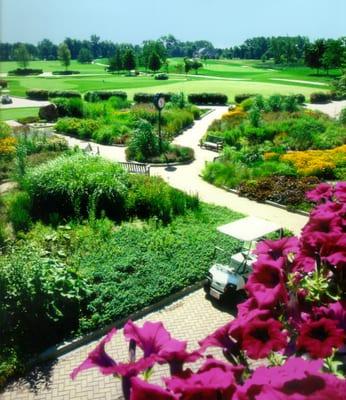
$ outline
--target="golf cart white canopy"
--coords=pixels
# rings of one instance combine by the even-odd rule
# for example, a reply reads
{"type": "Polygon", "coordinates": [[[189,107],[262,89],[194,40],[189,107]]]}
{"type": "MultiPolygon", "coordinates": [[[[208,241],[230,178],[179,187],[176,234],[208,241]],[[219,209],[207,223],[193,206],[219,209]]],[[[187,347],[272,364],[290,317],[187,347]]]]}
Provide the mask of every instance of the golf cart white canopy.
{"type": "Polygon", "coordinates": [[[241,241],[248,242],[256,240],[266,235],[279,230],[283,228],[272,222],[262,219],[255,217],[249,216],[227,224],[221,226],[217,228],[218,231],[241,241]]]}

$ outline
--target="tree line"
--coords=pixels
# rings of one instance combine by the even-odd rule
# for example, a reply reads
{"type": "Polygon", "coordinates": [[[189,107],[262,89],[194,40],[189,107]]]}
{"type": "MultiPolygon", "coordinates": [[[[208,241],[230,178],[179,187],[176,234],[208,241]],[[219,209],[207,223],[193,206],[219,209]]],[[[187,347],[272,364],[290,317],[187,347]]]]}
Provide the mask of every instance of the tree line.
{"type": "MultiPolygon", "coordinates": [[[[321,39],[311,42],[307,37],[299,36],[257,37],[245,40],[242,45],[221,49],[215,48],[211,42],[205,40],[191,41],[180,41],[170,34],[161,37],[157,40],[144,40],[141,45],[135,45],[128,43],[118,43],[102,40],[96,35],[92,35],[89,40],[80,40],[67,37],[63,42],[70,54],[70,58],[86,63],[98,58],[108,58],[111,71],[119,71],[123,69],[133,69],[141,67],[155,71],[166,65],[168,69],[167,59],[171,57],[182,57],[186,60],[192,59],[196,60],[225,58],[256,59],[265,62],[269,60],[276,64],[304,64],[319,71],[324,68],[327,72],[333,68],[345,68],[346,52],[346,37],[335,39],[321,39]]],[[[0,61],[18,60],[18,53],[22,53],[25,48],[28,59],[51,60],[59,59],[59,46],[48,39],[44,39],[36,45],[25,43],[0,43],[0,61]]],[[[184,70],[195,69],[191,62],[185,61],[184,70]]]]}

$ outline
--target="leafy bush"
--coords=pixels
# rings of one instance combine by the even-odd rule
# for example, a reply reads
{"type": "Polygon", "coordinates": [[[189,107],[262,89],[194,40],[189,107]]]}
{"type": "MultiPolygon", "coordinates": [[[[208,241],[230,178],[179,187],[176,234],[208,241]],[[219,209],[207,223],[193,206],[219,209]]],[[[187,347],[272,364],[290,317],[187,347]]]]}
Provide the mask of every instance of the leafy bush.
{"type": "Polygon", "coordinates": [[[138,125],[138,126],[133,133],[132,137],[129,142],[126,151],[127,158],[130,160],[135,160],[140,162],[144,162],[149,159],[160,154],[159,143],[157,135],[154,133],[152,125],[148,122],[143,120],[138,125]]]}
{"type": "Polygon", "coordinates": [[[191,103],[195,104],[212,105],[223,105],[227,104],[228,98],[225,94],[217,93],[193,93],[188,95],[188,101],[191,103]]]}
{"type": "Polygon", "coordinates": [[[100,213],[103,209],[107,215],[115,219],[122,219],[126,213],[124,206],[125,196],[127,192],[127,175],[120,166],[97,157],[93,157],[78,153],[72,156],[61,156],[28,172],[25,185],[33,202],[33,215],[48,220],[51,213],[56,213],[64,217],[77,217],[89,215],[90,207],[94,207],[96,212],[100,213]]]}
{"type": "Polygon", "coordinates": [[[310,102],[314,104],[322,104],[330,102],[331,98],[331,97],[330,93],[322,92],[315,92],[310,95],[310,102]]]}
{"type": "Polygon", "coordinates": [[[165,123],[164,130],[168,136],[168,138],[174,137],[181,133],[184,129],[192,125],[194,120],[194,114],[187,109],[171,109],[169,110],[165,110],[163,114],[164,121],[165,123]]]}
{"type": "Polygon", "coordinates": [[[20,76],[31,75],[38,75],[43,73],[43,70],[41,69],[22,68],[21,68],[17,68],[17,69],[9,71],[8,74],[9,75],[16,75],[20,76]]]}
{"type": "Polygon", "coordinates": [[[302,94],[296,94],[292,96],[296,99],[297,103],[301,105],[305,103],[306,101],[306,99],[304,95],[302,94]]]}
{"type": "Polygon", "coordinates": [[[159,73],[161,74],[156,74],[154,78],[156,80],[168,80],[169,78],[168,74],[164,73],[159,73]]]}
{"type": "Polygon", "coordinates": [[[49,104],[45,106],[44,106],[39,109],[39,118],[45,120],[49,122],[54,121],[58,118],[58,112],[57,107],[53,104],[49,104]]]}
{"type": "Polygon", "coordinates": [[[126,92],[113,90],[107,91],[103,90],[100,90],[96,91],[90,91],[84,94],[84,100],[91,102],[102,101],[107,100],[112,97],[118,97],[122,99],[123,100],[127,100],[127,94],[126,92]]]}
{"type": "Polygon", "coordinates": [[[28,193],[24,192],[16,192],[7,196],[6,201],[8,209],[8,217],[13,227],[16,232],[21,231],[25,231],[29,229],[31,222],[31,201],[28,193]]]}
{"type": "Polygon", "coordinates": [[[17,121],[18,122],[21,124],[25,125],[27,124],[36,123],[40,121],[40,118],[37,116],[28,116],[26,117],[18,118],[17,121]]]}
{"type": "Polygon", "coordinates": [[[79,98],[71,97],[73,98],[56,98],[54,101],[55,106],[56,105],[59,118],[60,117],[69,117],[82,118],[84,115],[84,110],[83,101],[79,98]]]}
{"type": "Polygon", "coordinates": [[[240,107],[245,111],[249,111],[252,107],[254,103],[254,97],[250,97],[244,100],[240,103],[240,107]]]}
{"type": "Polygon", "coordinates": [[[3,89],[7,88],[8,84],[8,82],[6,80],[2,79],[0,79],[0,87],[3,89]]]}
{"type": "Polygon", "coordinates": [[[340,113],[339,120],[342,124],[346,125],[346,108],[343,108],[340,113]]]}
{"type": "Polygon", "coordinates": [[[71,118],[66,117],[58,120],[55,126],[56,131],[62,133],[70,134],[79,136],[80,138],[87,139],[91,138],[94,132],[98,130],[100,126],[100,122],[92,119],[83,119],[71,118]]]}
{"type": "Polygon", "coordinates": [[[78,92],[73,90],[63,91],[59,90],[55,90],[53,91],[49,91],[48,95],[50,99],[51,98],[80,98],[83,96],[78,92]]]}
{"type": "Polygon", "coordinates": [[[48,90],[40,89],[31,89],[26,91],[26,95],[29,99],[36,100],[48,100],[49,95],[49,91],[48,90]]]}
{"type": "Polygon", "coordinates": [[[283,176],[278,176],[274,179],[268,177],[255,181],[243,182],[239,187],[239,195],[246,197],[252,200],[261,201],[269,200],[285,205],[296,205],[301,204],[305,197],[305,193],[315,187],[319,183],[319,179],[315,177],[303,178],[299,178],[283,176]]]}
{"type": "Polygon", "coordinates": [[[239,94],[235,95],[234,99],[237,104],[239,104],[248,99],[256,96],[256,94],[253,94],[246,93],[242,94],[239,94]]]}

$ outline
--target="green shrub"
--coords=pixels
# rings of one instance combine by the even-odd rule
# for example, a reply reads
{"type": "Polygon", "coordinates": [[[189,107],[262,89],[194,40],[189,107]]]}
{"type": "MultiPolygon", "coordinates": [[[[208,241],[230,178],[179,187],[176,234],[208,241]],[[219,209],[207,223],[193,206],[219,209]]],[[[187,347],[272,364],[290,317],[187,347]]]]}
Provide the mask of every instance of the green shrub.
{"type": "Polygon", "coordinates": [[[158,113],[154,106],[151,104],[140,103],[135,105],[134,105],[131,110],[131,114],[133,115],[136,120],[145,120],[153,124],[156,124],[158,120],[158,113]]]}
{"type": "Polygon", "coordinates": [[[294,97],[299,105],[301,105],[305,103],[306,101],[306,99],[304,95],[302,94],[296,94],[291,97],[294,97]]]}
{"type": "MultiPolygon", "coordinates": [[[[134,102],[139,103],[152,103],[154,94],[139,92],[141,93],[135,93],[133,98],[134,102]]],[[[163,97],[164,97],[166,102],[172,101],[171,100],[174,94],[169,92],[167,93],[162,93],[163,97]]]]}
{"type": "Polygon", "coordinates": [[[144,121],[139,122],[138,126],[135,130],[129,142],[126,151],[127,159],[143,162],[155,156],[159,155],[160,152],[158,138],[156,134],[154,133],[152,125],[146,121],[142,120],[144,121]]]}
{"type": "Polygon", "coordinates": [[[0,79],[0,88],[3,89],[7,88],[8,84],[8,82],[6,80],[2,79],[0,79]]]}
{"type": "Polygon", "coordinates": [[[164,73],[158,73],[160,74],[156,74],[154,78],[156,80],[168,80],[169,78],[168,74],[164,73]]]}
{"type": "Polygon", "coordinates": [[[74,135],[78,136],[83,139],[87,139],[91,138],[94,132],[98,130],[100,126],[100,122],[96,120],[90,119],[83,119],[71,118],[65,117],[58,120],[55,126],[56,131],[62,133],[74,135]]]}
{"type": "Polygon", "coordinates": [[[40,121],[40,117],[36,116],[28,116],[26,117],[18,118],[17,121],[18,122],[21,124],[25,125],[28,124],[36,123],[40,121]]]}
{"type": "Polygon", "coordinates": [[[343,108],[340,113],[339,120],[342,124],[346,125],[346,108],[343,108]]]}
{"type": "Polygon", "coordinates": [[[8,195],[6,201],[8,204],[8,216],[9,220],[12,224],[13,227],[16,232],[28,230],[30,226],[31,222],[31,206],[32,208],[31,200],[27,192],[15,192],[14,194],[8,195]]]}
{"type": "Polygon", "coordinates": [[[240,105],[244,111],[249,111],[253,105],[254,103],[254,97],[250,97],[246,99],[241,102],[240,105]]]}
{"type": "Polygon", "coordinates": [[[238,162],[222,161],[216,161],[214,162],[208,163],[202,173],[204,179],[209,182],[221,187],[224,186],[231,188],[236,188],[240,182],[249,178],[249,169],[245,166],[238,162]]]}
{"type": "Polygon", "coordinates": [[[43,73],[43,70],[41,69],[23,68],[17,68],[17,69],[9,71],[8,74],[9,75],[16,75],[20,76],[31,75],[39,75],[43,73]]]}
{"type": "Polygon", "coordinates": [[[38,89],[31,89],[26,91],[26,95],[29,99],[36,100],[48,100],[48,96],[49,94],[48,90],[38,89]]]}
{"type": "Polygon", "coordinates": [[[331,97],[330,93],[322,92],[315,92],[310,95],[310,102],[314,104],[322,104],[330,102],[331,98],[331,97]]]}
{"type": "Polygon", "coordinates": [[[83,217],[88,215],[91,203],[94,203],[96,213],[100,214],[103,209],[110,218],[121,219],[125,217],[126,213],[124,206],[125,197],[127,192],[127,173],[118,165],[105,160],[99,157],[93,157],[79,153],[72,156],[64,155],[28,171],[25,184],[33,203],[33,216],[49,220],[49,214],[56,213],[63,217],[83,217]]]}
{"type": "Polygon", "coordinates": [[[225,94],[217,93],[192,93],[188,95],[188,101],[191,103],[195,104],[212,105],[223,105],[227,104],[228,99],[226,95],[225,94]]]}
{"type": "Polygon", "coordinates": [[[256,94],[251,94],[247,93],[245,94],[239,94],[235,95],[234,99],[237,104],[239,104],[243,102],[243,101],[256,96],[256,94]]]}
{"type": "Polygon", "coordinates": [[[283,96],[276,94],[272,94],[268,99],[266,103],[269,111],[278,112],[276,111],[281,111],[283,108],[282,101],[283,103],[283,96]]]}
{"type": "Polygon", "coordinates": [[[73,75],[80,74],[80,71],[72,70],[64,70],[60,71],[53,71],[52,74],[55,75],[73,75]]]}
{"type": "Polygon", "coordinates": [[[50,99],[51,98],[80,98],[82,97],[80,93],[76,91],[71,90],[65,91],[57,90],[53,90],[55,91],[49,91],[48,95],[50,99]]]}
{"type": "Polygon", "coordinates": [[[163,116],[165,123],[165,127],[164,129],[167,134],[169,138],[176,136],[182,132],[185,129],[193,124],[194,118],[193,113],[188,110],[182,109],[171,109],[164,111],[163,116]]]}
{"type": "Polygon", "coordinates": [[[126,92],[113,90],[107,91],[103,90],[100,90],[96,91],[90,91],[84,94],[84,100],[91,102],[107,100],[112,97],[118,97],[122,99],[123,100],[127,100],[127,94],[126,92]]]}
{"type": "Polygon", "coordinates": [[[39,118],[45,120],[49,122],[55,121],[58,117],[58,112],[57,107],[53,104],[47,104],[49,105],[44,106],[39,109],[39,118]]]}

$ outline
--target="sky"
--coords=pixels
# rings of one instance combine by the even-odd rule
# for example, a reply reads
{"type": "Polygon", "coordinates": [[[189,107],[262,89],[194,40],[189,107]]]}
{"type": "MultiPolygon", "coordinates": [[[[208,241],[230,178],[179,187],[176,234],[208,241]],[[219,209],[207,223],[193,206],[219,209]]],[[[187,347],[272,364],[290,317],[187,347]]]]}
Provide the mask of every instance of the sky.
{"type": "Polygon", "coordinates": [[[163,35],[170,33],[180,40],[196,40],[203,39],[211,41],[216,47],[228,47],[241,44],[245,39],[257,36],[298,35],[308,36],[312,40],[319,38],[333,38],[346,36],[346,0],[170,0],[53,0],[0,0],[0,42],[12,42],[21,41],[34,44],[46,37],[56,43],[61,43],[67,36],[79,39],[87,39],[93,34],[97,34],[101,39],[138,44],[147,39],[156,39],[163,35]]]}

